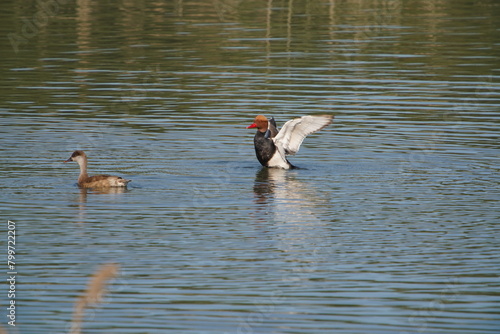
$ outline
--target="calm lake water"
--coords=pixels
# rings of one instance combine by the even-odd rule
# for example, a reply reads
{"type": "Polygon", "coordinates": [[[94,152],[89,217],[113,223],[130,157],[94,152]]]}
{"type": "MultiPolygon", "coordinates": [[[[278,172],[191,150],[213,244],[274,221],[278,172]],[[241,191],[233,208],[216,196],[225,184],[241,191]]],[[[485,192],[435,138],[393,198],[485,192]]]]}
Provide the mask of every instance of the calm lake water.
{"type": "Polygon", "coordinates": [[[4,282],[7,275],[7,220],[16,222],[16,327],[7,324],[8,283],[0,291],[1,325],[11,333],[69,333],[75,302],[100,264],[119,263],[120,275],[110,283],[103,302],[86,309],[82,333],[454,333],[500,333],[500,183],[500,3],[496,1],[286,0],[145,1],[25,0],[0,3],[0,123],[0,191],[4,282]],[[274,116],[279,125],[299,115],[335,114],[335,123],[306,139],[299,153],[289,161],[302,168],[288,171],[262,169],[254,156],[253,131],[245,129],[257,114],[274,116]],[[78,148],[89,155],[91,173],[109,173],[132,179],[127,191],[101,192],[80,190],[76,185],[78,165],[64,162],[78,148]]]}

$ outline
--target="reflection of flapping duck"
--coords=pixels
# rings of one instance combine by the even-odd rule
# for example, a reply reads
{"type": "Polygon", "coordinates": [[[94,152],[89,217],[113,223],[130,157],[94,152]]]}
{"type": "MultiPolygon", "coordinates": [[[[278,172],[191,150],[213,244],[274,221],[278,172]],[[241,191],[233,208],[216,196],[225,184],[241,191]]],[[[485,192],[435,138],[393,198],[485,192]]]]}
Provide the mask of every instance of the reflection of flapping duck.
{"type": "Polygon", "coordinates": [[[312,210],[315,204],[323,201],[310,189],[308,189],[307,184],[296,179],[295,174],[283,169],[278,169],[262,168],[256,175],[254,187],[254,193],[256,197],[256,204],[264,206],[267,213],[272,213],[275,218],[280,217],[282,222],[294,222],[302,220],[304,218],[312,218],[317,219],[312,210]]]}
{"type": "Polygon", "coordinates": [[[328,227],[327,223],[318,217],[318,212],[322,212],[327,204],[325,200],[318,195],[307,183],[296,179],[296,173],[280,169],[262,168],[256,175],[254,187],[255,202],[259,220],[266,220],[271,223],[273,223],[277,230],[277,236],[280,242],[280,248],[285,251],[306,245],[314,239],[320,239],[325,237],[324,229],[328,227]]]}
{"type": "Polygon", "coordinates": [[[254,189],[257,217],[260,226],[266,225],[265,236],[271,237],[277,249],[281,251],[289,264],[284,269],[276,268],[282,278],[283,283],[289,284],[294,283],[297,288],[301,286],[302,282],[309,280],[313,272],[318,270],[320,261],[330,255],[323,252],[331,247],[330,221],[320,217],[329,217],[324,213],[325,207],[329,206],[324,199],[317,195],[315,189],[309,186],[307,182],[298,180],[296,172],[282,169],[263,168],[256,174],[254,189]]]}

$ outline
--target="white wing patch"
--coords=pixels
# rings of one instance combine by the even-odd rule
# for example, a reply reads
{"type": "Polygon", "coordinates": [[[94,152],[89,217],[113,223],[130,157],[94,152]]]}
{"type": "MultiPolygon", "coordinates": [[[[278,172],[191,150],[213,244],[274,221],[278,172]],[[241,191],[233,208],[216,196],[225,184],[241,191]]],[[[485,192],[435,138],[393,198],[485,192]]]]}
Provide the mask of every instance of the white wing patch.
{"type": "Polygon", "coordinates": [[[320,115],[316,116],[305,116],[287,121],[273,140],[279,151],[282,156],[286,154],[292,155],[297,153],[305,137],[312,133],[317,131],[332,123],[333,117],[332,115],[320,115]]]}

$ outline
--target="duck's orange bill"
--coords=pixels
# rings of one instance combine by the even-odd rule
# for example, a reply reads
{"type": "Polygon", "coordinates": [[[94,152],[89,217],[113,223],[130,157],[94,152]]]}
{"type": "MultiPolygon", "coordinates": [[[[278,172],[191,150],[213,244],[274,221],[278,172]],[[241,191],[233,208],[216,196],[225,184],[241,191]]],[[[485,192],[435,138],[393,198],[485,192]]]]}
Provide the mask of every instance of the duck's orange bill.
{"type": "Polygon", "coordinates": [[[258,124],[254,123],[249,126],[246,128],[248,129],[257,127],[257,125],[258,124]]]}

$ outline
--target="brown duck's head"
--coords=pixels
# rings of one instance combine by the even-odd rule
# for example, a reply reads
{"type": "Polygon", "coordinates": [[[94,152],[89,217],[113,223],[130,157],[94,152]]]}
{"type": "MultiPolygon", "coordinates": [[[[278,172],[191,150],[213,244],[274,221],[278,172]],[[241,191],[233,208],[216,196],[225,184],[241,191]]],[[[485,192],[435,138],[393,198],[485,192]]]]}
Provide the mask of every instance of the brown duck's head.
{"type": "Polygon", "coordinates": [[[247,129],[252,128],[257,128],[258,131],[262,132],[266,132],[266,131],[268,128],[268,119],[263,115],[259,115],[255,117],[254,123],[247,127],[247,129]]]}
{"type": "Polygon", "coordinates": [[[86,158],[86,154],[82,151],[81,150],[77,150],[73,152],[69,159],[65,160],[64,162],[78,161],[78,160],[86,158]]]}

